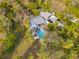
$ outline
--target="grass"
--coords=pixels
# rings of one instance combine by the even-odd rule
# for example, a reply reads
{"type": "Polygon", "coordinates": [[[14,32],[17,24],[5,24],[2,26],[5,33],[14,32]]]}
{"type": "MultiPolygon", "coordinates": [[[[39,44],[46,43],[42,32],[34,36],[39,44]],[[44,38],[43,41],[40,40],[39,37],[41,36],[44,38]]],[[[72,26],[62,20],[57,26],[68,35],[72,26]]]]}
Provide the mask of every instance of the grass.
{"type": "Polygon", "coordinates": [[[15,50],[13,54],[12,59],[17,59],[18,56],[22,56],[28,47],[31,45],[32,41],[31,39],[31,41],[27,41],[27,39],[22,39],[18,46],[15,50]]]}

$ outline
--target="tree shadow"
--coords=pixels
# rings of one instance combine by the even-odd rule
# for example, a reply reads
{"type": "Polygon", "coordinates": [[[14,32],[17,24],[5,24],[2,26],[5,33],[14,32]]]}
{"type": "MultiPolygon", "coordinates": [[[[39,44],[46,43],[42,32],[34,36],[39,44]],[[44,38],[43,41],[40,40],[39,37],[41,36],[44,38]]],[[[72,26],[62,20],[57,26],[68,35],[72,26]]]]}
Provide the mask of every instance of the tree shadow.
{"type": "Polygon", "coordinates": [[[13,55],[13,51],[14,53],[15,49],[17,49],[17,48],[24,37],[24,33],[20,32],[19,33],[15,33],[17,36],[17,42],[16,40],[17,43],[12,52],[8,53],[7,53],[3,51],[2,50],[2,55],[3,55],[2,59],[11,59],[13,55]]]}
{"type": "Polygon", "coordinates": [[[38,40],[35,40],[32,44],[26,51],[22,57],[22,59],[28,59],[29,56],[32,52],[32,54],[34,57],[34,59],[40,58],[39,57],[38,52],[40,48],[38,42],[38,40]]]}

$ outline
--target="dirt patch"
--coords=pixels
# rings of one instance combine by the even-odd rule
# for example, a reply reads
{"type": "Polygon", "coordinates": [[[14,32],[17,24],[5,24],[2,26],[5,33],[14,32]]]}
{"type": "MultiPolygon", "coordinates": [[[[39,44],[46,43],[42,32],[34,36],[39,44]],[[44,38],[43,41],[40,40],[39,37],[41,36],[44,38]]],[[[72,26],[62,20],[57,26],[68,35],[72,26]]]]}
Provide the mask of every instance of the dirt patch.
{"type": "Polygon", "coordinates": [[[65,4],[66,3],[62,0],[52,0],[52,6],[53,10],[58,11],[60,12],[65,10],[67,7],[65,4]]]}

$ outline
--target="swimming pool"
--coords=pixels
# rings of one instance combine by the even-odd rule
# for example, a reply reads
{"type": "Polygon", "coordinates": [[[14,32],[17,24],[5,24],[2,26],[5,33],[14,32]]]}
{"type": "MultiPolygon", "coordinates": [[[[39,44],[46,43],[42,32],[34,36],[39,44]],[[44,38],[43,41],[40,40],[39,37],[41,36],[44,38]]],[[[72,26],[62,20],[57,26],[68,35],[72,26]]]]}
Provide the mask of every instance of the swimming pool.
{"type": "Polygon", "coordinates": [[[40,39],[44,38],[45,32],[45,30],[41,28],[39,28],[36,32],[39,38],[40,39]]]}

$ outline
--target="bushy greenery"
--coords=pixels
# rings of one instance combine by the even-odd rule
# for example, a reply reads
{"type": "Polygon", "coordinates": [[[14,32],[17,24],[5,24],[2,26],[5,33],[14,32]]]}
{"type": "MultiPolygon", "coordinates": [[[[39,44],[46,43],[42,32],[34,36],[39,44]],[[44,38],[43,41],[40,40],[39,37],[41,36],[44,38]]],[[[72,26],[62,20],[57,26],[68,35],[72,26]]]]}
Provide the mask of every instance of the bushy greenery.
{"type": "Polygon", "coordinates": [[[52,11],[51,8],[52,10],[51,5],[51,0],[48,0],[42,4],[42,8],[44,11],[48,11],[51,12],[52,11]]]}
{"type": "Polygon", "coordinates": [[[42,0],[36,0],[37,8],[41,8],[42,4],[42,0]]]}
{"type": "MultiPolygon", "coordinates": [[[[27,21],[21,21],[23,20],[24,13],[21,13],[26,10],[26,11],[31,13],[32,15],[37,16],[38,16],[41,10],[44,11],[52,12],[53,14],[51,4],[51,0],[44,0],[46,1],[38,0],[29,2],[27,3],[29,4],[25,5],[20,1],[22,0],[13,1],[13,4],[9,4],[11,3],[7,0],[8,1],[1,2],[0,5],[0,32],[4,32],[6,33],[6,37],[3,43],[3,47],[5,47],[1,49],[5,51],[2,52],[5,52],[9,54],[12,52],[17,45],[20,39],[23,40],[21,39],[26,39],[28,41],[32,42],[33,37],[32,37],[31,33],[32,35],[29,25],[29,19],[24,19],[27,21]],[[22,38],[19,37],[23,36],[22,37],[22,38]],[[22,14],[23,16],[21,16],[22,14]]],[[[42,43],[42,48],[38,50],[41,50],[37,52],[42,56],[42,59],[49,59],[49,56],[50,58],[52,54],[55,56],[57,57],[59,55],[56,55],[57,52],[61,50],[64,52],[64,56],[62,55],[63,56],[58,59],[64,58],[62,59],[74,59],[75,54],[76,55],[79,56],[79,33],[78,35],[79,31],[79,25],[78,23],[74,23],[71,21],[70,20],[66,15],[69,14],[74,16],[71,17],[75,16],[73,17],[79,18],[79,7],[75,6],[74,6],[71,4],[72,0],[64,0],[66,4],[67,7],[65,11],[61,12],[56,12],[55,10],[55,14],[64,25],[64,27],[63,28],[59,28],[58,25],[58,23],[52,23],[48,24],[48,32],[49,32],[47,36],[49,37],[44,39],[46,40],[43,42],[42,43]],[[54,54],[55,52],[55,55],[54,54]]],[[[35,56],[29,56],[29,59],[31,59],[35,56]]],[[[29,42],[28,46],[30,44],[29,42]]],[[[3,57],[5,56],[4,54],[3,57]]],[[[0,56],[2,56],[1,54],[0,56]]]]}
{"type": "Polygon", "coordinates": [[[57,21],[56,23],[51,24],[53,23],[48,24],[48,27],[50,32],[56,30],[56,29],[58,25],[57,21]]]}
{"type": "MultiPolygon", "coordinates": [[[[50,25],[49,29],[52,29],[50,30],[50,33],[52,30],[53,32],[56,31],[59,37],[59,38],[58,38],[59,40],[58,41],[59,41],[59,43],[57,43],[57,41],[54,40],[56,42],[53,44],[53,41],[51,45],[53,47],[53,50],[55,47],[57,49],[60,48],[59,50],[63,48],[67,50],[66,54],[67,53],[67,56],[66,59],[73,59],[74,56],[75,54],[78,53],[78,50],[76,50],[76,53],[74,53],[75,51],[74,49],[79,48],[74,46],[76,46],[74,42],[77,42],[78,39],[78,36],[79,36],[78,32],[79,34],[78,27],[79,27],[79,24],[77,24],[72,22],[71,23],[69,22],[69,24],[67,23],[67,24],[65,24],[64,28],[61,29],[58,29],[58,30],[53,30],[54,29],[54,27],[52,27],[52,25],[50,25]],[[70,51],[69,53],[68,51],[70,51]],[[63,47],[61,48],[61,47],[63,47]],[[73,55],[72,55],[73,54],[73,55]]],[[[51,38],[54,39],[54,38],[51,38]]],[[[56,29],[56,28],[55,28],[56,29]]],[[[56,34],[55,35],[56,35],[56,34]]]]}
{"type": "MultiPolygon", "coordinates": [[[[67,7],[66,12],[72,14],[76,17],[79,17],[78,14],[79,16],[79,11],[78,13],[79,7],[74,5],[74,4],[71,3],[74,1],[70,0],[66,0],[66,3],[67,7]]],[[[74,3],[76,3],[75,1],[74,3]]]]}
{"type": "Polygon", "coordinates": [[[8,34],[6,39],[5,42],[5,52],[9,53],[9,52],[13,51],[13,50],[17,43],[17,36],[14,34],[8,34]]]}
{"type": "Polygon", "coordinates": [[[27,6],[29,9],[33,9],[37,8],[36,3],[33,2],[29,2],[27,6]]]}
{"type": "MultiPolygon", "coordinates": [[[[11,4],[7,1],[8,2],[5,1],[1,2],[0,3],[0,32],[6,33],[5,34],[5,41],[4,39],[3,44],[2,49],[3,47],[2,52],[5,52],[5,55],[3,55],[4,58],[6,54],[9,53],[13,52],[13,51],[17,44],[18,44],[20,35],[22,36],[21,33],[23,33],[24,29],[24,27],[22,27],[20,22],[19,22],[18,18],[16,19],[15,20],[16,15],[19,11],[17,9],[17,12],[14,8],[15,5],[11,4]],[[16,13],[15,14],[15,12],[16,12],[16,13]],[[19,34],[19,35],[18,36],[18,34],[19,34]]],[[[18,14],[18,16],[19,16],[19,15],[18,14]]],[[[3,35],[3,37],[4,37],[4,36],[3,35]]],[[[20,39],[21,39],[21,38],[20,37],[20,39]]],[[[0,51],[0,53],[1,53],[1,52],[0,51]]],[[[1,55],[0,54],[0,56],[1,56],[1,55]]]]}
{"type": "Polygon", "coordinates": [[[41,0],[36,0],[36,2],[28,2],[27,8],[31,11],[31,13],[35,15],[36,16],[38,16],[40,12],[39,8],[40,9],[43,11],[47,11],[51,12],[51,0],[47,0],[46,2],[41,0]]]}

